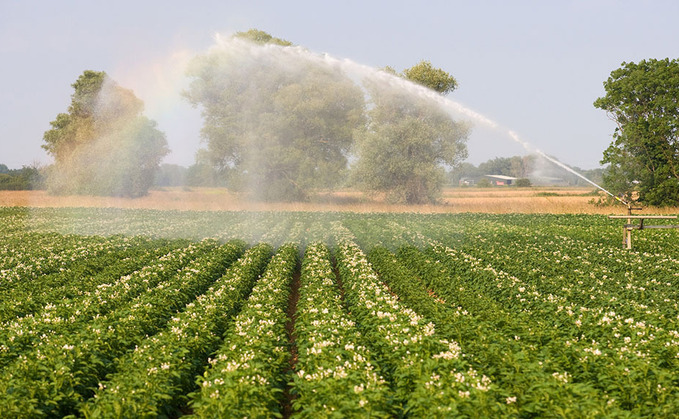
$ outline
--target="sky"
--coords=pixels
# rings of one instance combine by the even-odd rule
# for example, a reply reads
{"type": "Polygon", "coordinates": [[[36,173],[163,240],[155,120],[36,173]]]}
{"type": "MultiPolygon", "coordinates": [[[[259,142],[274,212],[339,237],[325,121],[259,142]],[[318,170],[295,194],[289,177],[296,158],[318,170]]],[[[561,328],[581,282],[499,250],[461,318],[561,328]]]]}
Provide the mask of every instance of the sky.
{"type": "Polygon", "coordinates": [[[605,94],[603,83],[623,62],[637,62],[644,59],[679,58],[679,2],[672,0],[635,0],[529,1],[525,0],[431,1],[310,0],[306,1],[200,1],[155,0],[75,1],[0,0],[0,163],[12,168],[53,162],[41,147],[43,134],[60,112],[67,112],[75,80],[86,70],[106,71],[120,86],[131,89],[145,104],[145,115],[157,122],[172,151],[163,162],[189,166],[200,144],[201,114],[182,99],[180,92],[186,87],[185,66],[191,58],[210,49],[217,36],[257,28],[313,51],[375,67],[391,66],[399,71],[425,60],[455,76],[460,87],[447,97],[503,127],[494,131],[476,123],[467,143],[470,163],[476,164],[494,158],[528,154],[506,132],[511,129],[525,142],[567,164],[586,169],[598,168],[603,152],[611,142],[615,124],[592,102],[605,94]]]}

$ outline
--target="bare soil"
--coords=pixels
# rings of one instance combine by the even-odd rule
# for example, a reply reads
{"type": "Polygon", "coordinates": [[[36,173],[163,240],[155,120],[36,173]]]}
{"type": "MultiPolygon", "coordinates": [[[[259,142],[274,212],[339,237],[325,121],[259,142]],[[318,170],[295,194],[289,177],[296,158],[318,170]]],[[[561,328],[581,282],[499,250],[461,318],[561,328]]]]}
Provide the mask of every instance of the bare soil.
{"type": "MultiPolygon", "coordinates": [[[[301,266],[298,264],[291,283],[291,289],[287,311],[288,320],[285,327],[287,336],[290,343],[289,350],[290,351],[289,366],[287,373],[292,374],[296,371],[296,365],[298,358],[298,349],[296,343],[295,323],[297,316],[297,304],[299,299],[301,272],[301,266]]],[[[294,409],[292,405],[296,397],[292,392],[292,388],[289,381],[284,390],[282,408],[283,419],[291,417],[294,409]]]]}

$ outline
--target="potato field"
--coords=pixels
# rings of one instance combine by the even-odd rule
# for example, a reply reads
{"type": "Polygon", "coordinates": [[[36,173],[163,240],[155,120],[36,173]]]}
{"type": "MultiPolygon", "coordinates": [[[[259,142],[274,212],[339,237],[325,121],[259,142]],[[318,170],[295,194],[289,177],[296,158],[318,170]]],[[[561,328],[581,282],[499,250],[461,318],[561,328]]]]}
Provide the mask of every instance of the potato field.
{"type": "Polygon", "coordinates": [[[452,417],[676,417],[679,411],[679,231],[658,229],[635,232],[633,250],[622,249],[621,223],[600,215],[354,213],[332,212],[224,212],[51,208],[0,208],[0,417],[253,417],[379,417],[447,418],[452,417]]]}

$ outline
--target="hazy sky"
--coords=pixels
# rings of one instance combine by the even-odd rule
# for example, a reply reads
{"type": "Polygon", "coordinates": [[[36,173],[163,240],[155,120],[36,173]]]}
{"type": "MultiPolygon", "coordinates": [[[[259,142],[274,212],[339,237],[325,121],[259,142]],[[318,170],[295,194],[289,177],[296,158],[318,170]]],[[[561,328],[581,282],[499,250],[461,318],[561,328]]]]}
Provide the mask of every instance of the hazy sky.
{"type": "MultiPolygon", "coordinates": [[[[566,163],[586,169],[597,167],[615,127],[603,111],[594,108],[591,103],[604,93],[602,83],[624,61],[679,56],[679,1],[630,1],[499,1],[369,1],[289,1],[177,1],[171,0],[61,1],[0,0],[0,162],[12,168],[51,160],[40,147],[43,134],[59,112],[67,112],[73,83],[85,69],[105,71],[123,87],[131,88],[146,104],[146,115],[158,122],[173,151],[165,162],[191,165],[199,143],[200,115],[178,95],[184,84],[183,72],[186,61],[213,45],[215,33],[227,34],[256,27],[314,51],[377,67],[391,66],[400,71],[424,59],[456,76],[460,87],[448,97],[518,133],[521,138],[566,163]]],[[[469,161],[476,164],[494,157],[526,154],[504,133],[476,127],[469,139],[469,161]]]]}

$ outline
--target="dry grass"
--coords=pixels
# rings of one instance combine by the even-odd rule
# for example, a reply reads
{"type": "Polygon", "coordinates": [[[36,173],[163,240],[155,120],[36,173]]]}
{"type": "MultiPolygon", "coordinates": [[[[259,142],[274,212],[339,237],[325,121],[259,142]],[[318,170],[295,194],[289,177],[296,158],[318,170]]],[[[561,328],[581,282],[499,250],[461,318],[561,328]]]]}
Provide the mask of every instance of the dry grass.
{"type": "MultiPolygon", "coordinates": [[[[179,188],[169,188],[153,191],[147,196],[135,199],[82,196],[52,196],[43,191],[0,191],[0,206],[61,207],[103,207],[214,211],[218,210],[285,211],[326,211],[379,212],[459,213],[464,212],[499,213],[561,213],[622,214],[626,210],[620,205],[606,207],[596,206],[590,202],[597,197],[590,194],[591,188],[497,188],[452,188],[444,191],[442,205],[417,205],[413,206],[389,204],[379,199],[370,199],[358,192],[347,190],[319,195],[313,202],[293,203],[272,203],[250,202],[242,196],[220,188],[194,188],[190,190],[179,188]]],[[[642,213],[679,214],[679,208],[648,208],[642,213]]]]}

